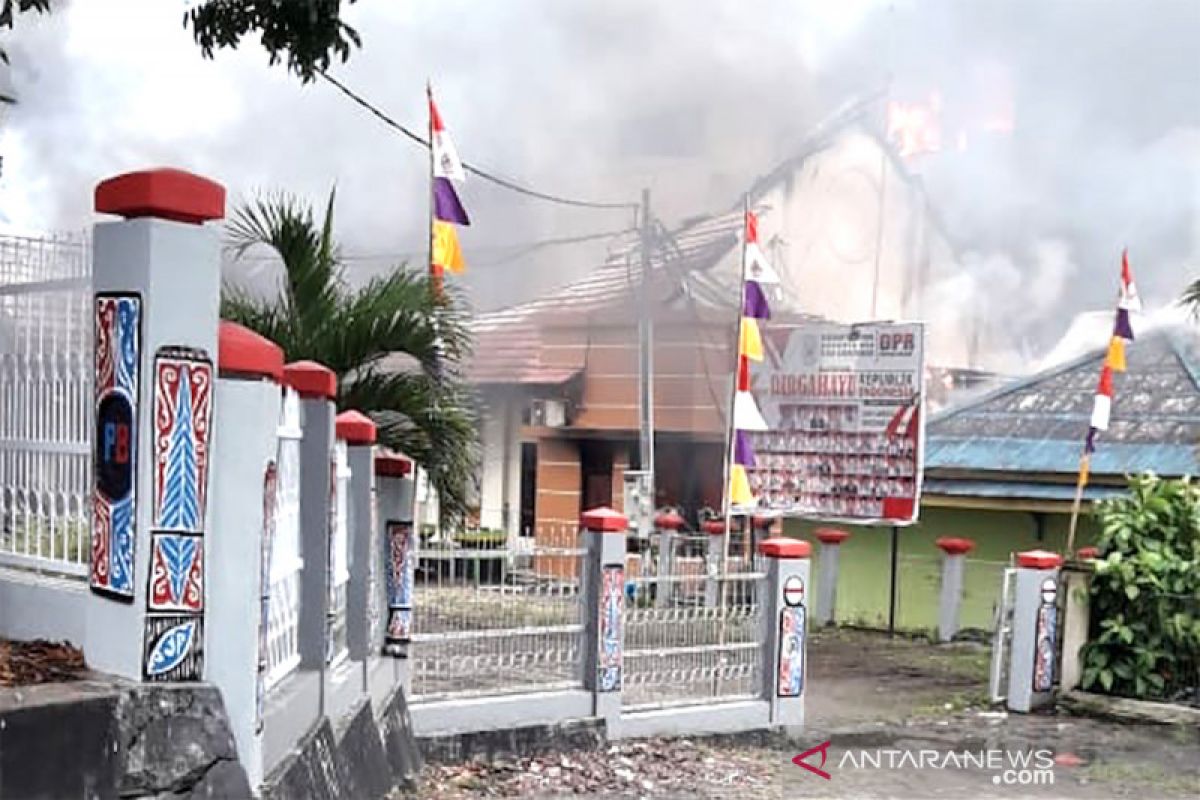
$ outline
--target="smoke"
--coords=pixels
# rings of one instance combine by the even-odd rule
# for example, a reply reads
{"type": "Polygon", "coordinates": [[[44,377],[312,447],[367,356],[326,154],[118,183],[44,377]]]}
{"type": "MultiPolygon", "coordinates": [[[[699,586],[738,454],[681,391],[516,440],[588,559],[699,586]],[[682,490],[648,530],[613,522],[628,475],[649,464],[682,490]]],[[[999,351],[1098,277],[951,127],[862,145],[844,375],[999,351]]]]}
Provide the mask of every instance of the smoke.
{"type": "MultiPolygon", "coordinates": [[[[423,87],[430,78],[460,152],[470,161],[556,194],[635,203],[649,186],[655,213],[669,223],[729,207],[752,180],[792,154],[813,124],[844,101],[888,83],[894,99],[913,100],[940,94],[945,148],[914,163],[958,251],[962,272],[934,290],[968,332],[976,316],[992,321],[979,335],[981,354],[1020,368],[1048,351],[1078,311],[1111,306],[1121,248],[1128,245],[1139,286],[1150,305],[1169,303],[1200,265],[1200,49],[1200,5],[1187,0],[1070,2],[917,0],[828,2],[710,0],[686,4],[633,0],[567,4],[553,0],[387,2],[363,0],[347,9],[365,44],[337,76],[417,130],[424,126],[423,87]]],[[[267,69],[265,53],[252,41],[205,62],[181,23],[180,7],[158,0],[73,2],[47,19],[22,19],[7,40],[20,104],[9,113],[0,141],[4,157],[0,210],[14,228],[78,228],[90,221],[90,187],[107,175],[152,164],[180,165],[223,181],[235,201],[261,190],[290,190],[319,203],[337,185],[337,227],[358,278],[419,258],[425,246],[427,164],[421,151],[320,82],[304,87],[280,68],[267,69]]],[[[490,308],[527,298],[579,276],[603,260],[608,241],[528,250],[530,241],[627,229],[632,212],[556,208],[472,178],[462,192],[475,224],[462,236],[469,267],[466,281],[477,307],[490,308]]]]}

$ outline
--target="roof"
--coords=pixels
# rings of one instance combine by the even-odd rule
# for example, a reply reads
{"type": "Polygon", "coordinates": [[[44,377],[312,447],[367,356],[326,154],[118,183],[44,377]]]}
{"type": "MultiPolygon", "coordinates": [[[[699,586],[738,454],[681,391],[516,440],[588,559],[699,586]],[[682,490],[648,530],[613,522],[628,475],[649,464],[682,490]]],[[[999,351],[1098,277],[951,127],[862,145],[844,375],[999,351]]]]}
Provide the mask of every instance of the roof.
{"type": "MultiPolygon", "coordinates": [[[[940,478],[929,478],[924,481],[923,492],[926,497],[933,495],[940,496],[1073,502],[1075,487],[1073,483],[1047,483],[1015,481],[1000,482],[983,480],[956,480],[940,478]]],[[[1124,487],[1097,485],[1090,487],[1089,500],[1104,499],[1124,494],[1124,487]]]]}
{"type": "MultiPolygon", "coordinates": [[[[994,479],[1014,488],[1024,474],[1039,473],[1063,476],[1071,483],[1077,473],[1083,440],[1088,428],[1094,396],[1105,351],[1096,350],[1077,359],[1008,384],[934,416],[928,425],[925,464],[931,479],[971,473],[998,473],[994,479]]],[[[1127,372],[1116,374],[1110,428],[1098,434],[1090,466],[1091,475],[1117,477],[1148,470],[1165,475],[1192,474],[1200,467],[1195,447],[1200,438],[1200,333],[1188,326],[1170,326],[1150,332],[1127,347],[1127,372]]]]}

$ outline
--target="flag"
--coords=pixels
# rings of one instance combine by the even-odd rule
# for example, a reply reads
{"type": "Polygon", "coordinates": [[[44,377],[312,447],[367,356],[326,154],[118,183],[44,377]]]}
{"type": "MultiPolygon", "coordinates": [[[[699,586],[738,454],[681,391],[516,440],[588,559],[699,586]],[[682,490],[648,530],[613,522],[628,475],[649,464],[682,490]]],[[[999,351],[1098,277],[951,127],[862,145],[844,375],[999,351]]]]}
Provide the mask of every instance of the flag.
{"type": "Polygon", "coordinates": [[[1089,429],[1085,441],[1085,454],[1089,455],[1095,451],[1095,437],[1098,429],[1089,426],[1089,429]]]}
{"type": "Polygon", "coordinates": [[[750,391],[750,383],[749,360],[744,356],[739,355],[739,359],[737,383],[736,391],[750,391]]]}
{"type": "Polygon", "coordinates": [[[745,299],[743,305],[743,317],[766,320],[770,318],[770,310],[768,302],[760,284],[754,280],[746,280],[745,285],[745,299]]]}
{"type": "Polygon", "coordinates": [[[470,220],[458,197],[453,185],[447,177],[433,177],[433,193],[434,215],[436,219],[466,226],[470,226],[470,220]]]}
{"type": "Polygon", "coordinates": [[[438,220],[433,221],[432,256],[433,265],[455,273],[462,273],[465,268],[465,264],[455,228],[452,224],[438,220]]]}
{"type": "Polygon", "coordinates": [[[738,464],[732,464],[730,471],[730,493],[729,500],[732,506],[748,506],[753,504],[754,499],[745,466],[738,464]]]}
{"type": "Polygon", "coordinates": [[[752,212],[747,211],[745,214],[745,226],[744,239],[746,244],[753,243],[758,241],[757,216],[752,212]]]}
{"type": "Polygon", "coordinates": [[[739,464],[745,467],[754,467],[756,464],[756,459],[751,440],[750,434],[745,431],[739,430],[735,432],[734,455],[734,463],[739,464]]]}
{"type": "Polygon", "coordinates": [[[1102,369],[1100,378],[1097,390],[1097,394],[1103,395],[1112,398],[1113,394],[1113,372],[1110,366],[1105,365],[1102,369]]]}
{"type": "Polygon", "coordinates": [[[747,242],[744,249],[743,271],[745,280],[757,282],[759,284],[780,284],[780,278],[778,274],[767,260],[757,242],[747,242]]]}
{"type": "Polygon", "coordinates": [[[1086,453],[1081,457],[1080,462],[1078,484],[1081,487],[1086,486],[1088,482],[1090,474],[1090,454],[1086,453]]]}
{"type": "Polygon", "coordinates": [[[1107,430],[1109,425],[1111,410],[1112,397],[1097,393],[1094,397],[1094,402],[1092,414],[1089,427],[1099,430],[1107,430]]]}
{"type": "Polygon", "coordinates": [[[742,318],[740,322],[739,339],[739,355],[755,361],[763,361],[764,356],[762,339],[756,320],[749,318],[742,318]]]}
{"type": "Polygon", "coordinates": [[[1131,325],[1129,313],[1128,309],[1119,307],[1116,312],[1113,335],[1129,341],[1133,341],[1135,337],[1131,325]]]}
{"type": "Polygon", "coordinates": [[[733,415],[733,428],[738,431],[768,431],[768,426],[759,409],[750,391],[739,391],[735,393],[733,415]]]}
{"type": "Polygon", "coordinates": [[[430,89],[428,98],[430,119],[432,160],[434,176],[462,182],[466,179],[462,164],[452,140],[446,130],[430,89]]]}
{"type": "Polygon", "coordinates": [[[1105,366],[1110,368],[1116,372],[1126,372],[1125,345],[1125,340],[1115,335],[1110,341],[1105,361],[1105,366]]]}
{"type": "Polygon", "coordinates": [[[1126,248],[1122,255],[1122,264],[1118,300],[1118,308],[1138,312],[1142,311],[1142,304],[1135,285],[1128,259],[1128,252],[1126,248]]]}

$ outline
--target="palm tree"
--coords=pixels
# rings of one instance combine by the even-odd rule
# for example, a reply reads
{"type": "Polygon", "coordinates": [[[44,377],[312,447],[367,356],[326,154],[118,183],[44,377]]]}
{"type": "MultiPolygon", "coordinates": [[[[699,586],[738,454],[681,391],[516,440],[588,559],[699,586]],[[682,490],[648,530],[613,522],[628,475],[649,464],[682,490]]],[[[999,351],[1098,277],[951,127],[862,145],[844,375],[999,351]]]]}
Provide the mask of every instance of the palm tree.
{"type": "Polygon", "coordinates": [[[1187,286],[1179,301],[1181,305],[1189,307],[1193,316],[1200,319],[1200,278],[1197,278],[1187,286]]]}
{"type": "Polygon", "coordinates": [[[474,470],[476,451],[476,423],[471,395],[460,369],[469,352],[470,338],[459,298],[446,292],[434,292],[427,276],[400,267],[385,277],[374,277],[358,289],[348,288],[333,231],[334,192],[330,193],[321,225],[316,224],[312,208],[288,195],[274,195],[244,204],[234,214],[227,228],[228,246],[237,259],[257,245],[269,246],[282,259],[285,275],[276,297],[262,298],[241,287],[227,283],[222,292],[221,316],[253,329],[281,346],[288,360],[311,359],[326,365],[338,375],[338,408],[355,408],[369,414],[378,425],[380,443],[406,453],[426,470],[438,494],[443,524],[460,519],[468,505],[467,488],[474,470]]]}

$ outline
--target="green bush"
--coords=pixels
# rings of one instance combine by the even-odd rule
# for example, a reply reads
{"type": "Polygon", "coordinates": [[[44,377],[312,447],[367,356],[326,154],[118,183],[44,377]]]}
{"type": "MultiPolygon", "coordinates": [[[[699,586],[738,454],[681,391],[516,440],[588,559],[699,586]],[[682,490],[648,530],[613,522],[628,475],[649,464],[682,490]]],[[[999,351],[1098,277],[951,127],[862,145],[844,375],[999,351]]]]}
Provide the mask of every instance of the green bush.
{"type": "Polygon", "coordinates": [[[1083,688],[1117,695],[1155,699],[1177,699],[1200,690],[1200,487],[1186,479],[1168,480],[1150,474],[1130,479],[1129,494],[1100,503],[1095,513],[1101,525],[1100,556],[1091,586],[1092,633],[1084,650],[1083,688]]]}

